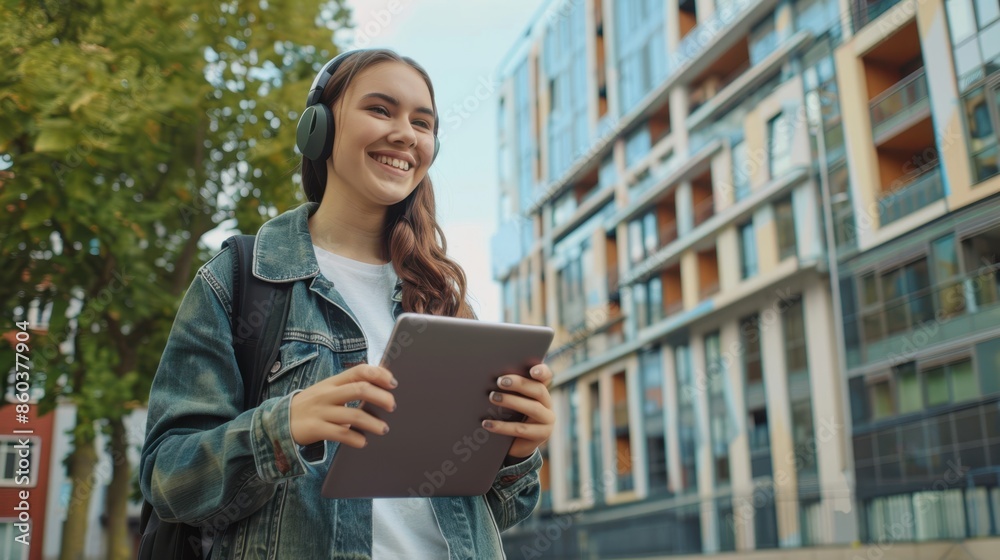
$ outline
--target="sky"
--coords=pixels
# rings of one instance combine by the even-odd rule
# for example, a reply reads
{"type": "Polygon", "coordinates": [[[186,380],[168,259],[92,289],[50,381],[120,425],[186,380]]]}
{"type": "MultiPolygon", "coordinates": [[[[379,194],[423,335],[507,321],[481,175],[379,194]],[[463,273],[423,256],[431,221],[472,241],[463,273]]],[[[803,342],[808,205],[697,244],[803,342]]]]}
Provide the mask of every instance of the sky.
{"type": "Polygon", "coordinates": [[[497,106],[500,92],[496,77],[500,63],[546,0],[512,0],[481,2],[457,2],[449,0],[349,0],[357,35],[344,41],[338,40],[340,46],[386,47],[413,58],[427,70],[434,84],[437,106],[442,116],[440,153],[429,172],[434,182],[438,217],[448,243],[448,254],[466,270],[472,306],[480,319],[490,321],[501,320],[500,285],[493,281],[490,270],[490,239],[497,227],[498,216],[497,143],[497,106]]]}

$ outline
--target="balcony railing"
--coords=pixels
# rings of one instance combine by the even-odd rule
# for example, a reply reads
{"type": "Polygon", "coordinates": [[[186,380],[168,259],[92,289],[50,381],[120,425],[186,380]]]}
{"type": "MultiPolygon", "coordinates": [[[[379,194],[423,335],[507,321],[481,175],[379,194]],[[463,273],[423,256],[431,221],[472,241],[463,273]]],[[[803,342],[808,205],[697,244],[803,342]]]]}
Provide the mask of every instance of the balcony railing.
{"type": "Polygon", "coordinates": [[[916,170],[912,173],[897,180],[894,184],[902,185],[880,196],[878,205],[880,213],[880,224],[884,226],[902,218],[944,197],[943,187],[939,165],[935,163],[916,170]]]}
{"type": "Polygon", "coordinates": [[[873,137],[877,138],[887,131],[892,129],[902,122],[929,107],[928,94],[928,88],[924,70],[922,67],[870,101],[870,107],[873,137]]]}
{"type": "Polygon", "coordinates": [[[719,292],[720,290],[720,285],[718,281],[714,281],[703,286],[699,289],[699,297],[703,300],[719,292]]]}
{"type": "Polygon", "coordinates": [[[697,204],[694,209],[694,226],[700,225],[706,221],[712,216],[714,215],[714,200],[712,197],[708,197],[697,204]]]}
{"type": "Polygon", "coordinates": [[[627,402],[614,403],[614,426],[619,429],[628,427],[628,409],[627,402]]]}
{"type": "Polygon", "coordinates": [[[898,3],[901,0],[854,0],[851,7],[854,30],[856,32],[898,3]]]}

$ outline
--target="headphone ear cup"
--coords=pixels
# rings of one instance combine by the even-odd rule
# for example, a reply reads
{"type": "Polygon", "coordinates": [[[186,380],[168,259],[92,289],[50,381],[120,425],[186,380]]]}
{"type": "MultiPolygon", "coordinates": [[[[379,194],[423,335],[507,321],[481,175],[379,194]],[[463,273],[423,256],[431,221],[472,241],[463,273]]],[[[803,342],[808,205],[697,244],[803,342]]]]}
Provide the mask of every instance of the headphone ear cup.
{"type": "Polygon", "coordinates": [[[304,156],[313,161],[324,161],[330,157],[332,149],[334,128],[332,113],[327,105],[321,104],[306,107],[298,123],[296,133],[296,144],[299,150],[304,156]]]}
{"type": "Polygon", "coordinates": [[[434,140],[434,150],[431,162],[433,164],[434,160],[435,161],[440,149],[440,141],[437,135],[435,133],[434,140]]]}

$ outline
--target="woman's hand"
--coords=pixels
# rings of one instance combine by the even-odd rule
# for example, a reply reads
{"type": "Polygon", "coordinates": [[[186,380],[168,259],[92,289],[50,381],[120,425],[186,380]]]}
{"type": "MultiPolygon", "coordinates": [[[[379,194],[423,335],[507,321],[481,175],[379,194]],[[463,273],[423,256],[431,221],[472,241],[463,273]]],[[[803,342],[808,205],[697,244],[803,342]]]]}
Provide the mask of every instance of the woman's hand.
{"type": "Polygon", "coordinates": [[[538,364],[530,369],[530,379],[519,375],[503,375],[498,380],[498,387],[506,392],[493,391],[490,396],[492,403],[523,414],[527,417],[523,422],[509,422],[494,420],[483,421],[483,427],[493,433],[515,436],[514,442],[507,456],[522,459],[531,455],[538,447],[549,439],[553,430],[555,418],[548,386],[551,382],[553,374],[546,364],[538,364]]]}
{"type": "Polygon", "coordinates": [[[296,444],[303,446],[322,440],[336,441],[355,448],[366,446],[367,438],[359,430],[381,435],[387,434],[389,427],[385,422],[358,408],[346,407],[346,403],[356,400],[369,402],[391,412],[396,406],[395,398],[389,391],[398,385],[390,371],[384,368],[362,363],[313,385],[294,396],[291,401],[290,422],[291,435],[296,444]]]}

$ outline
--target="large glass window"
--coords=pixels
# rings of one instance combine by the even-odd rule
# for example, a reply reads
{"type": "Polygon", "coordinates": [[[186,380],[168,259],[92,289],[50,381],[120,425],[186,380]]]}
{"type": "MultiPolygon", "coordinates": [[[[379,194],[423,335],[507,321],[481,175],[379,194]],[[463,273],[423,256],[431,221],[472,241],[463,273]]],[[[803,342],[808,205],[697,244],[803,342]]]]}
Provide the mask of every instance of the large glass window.
{"type": "Polygon", "coordinates": [[[740,339],[743,352],[743,362],[746,385],[763,382],[763,367],[761,349],[759,315],[756,314],[742,318],[740,322],[740,339]]]}
{"type": "Polygon", "coordinates": [[[879,274],[871,273],[863,275],[860,279],[860,288],[862,304],[861,314],[865,340],[869,343],[877,341],[889,336],[909,331],[934,317],[933,294],[930,285],[930,280],[927,258],[922,258],[909,264],[886,271],[879,274]]]}
{"type": "Polygon", "coordinates": [[[747,197],[750,193],[750,174],[753,168],[749,161],[746,143],[743,138],[733,143],[731,152],[732,162],[732,169],[734,192],[734,197],[736,201],[740,201],[747,197]]]}
{"type": "Polygon", "coordinates": [[[639,358],[643,391],[643,409],[645,428],[647,463],[647,469],[649,480],[649,488],[651,493],[667,492],[667,458],[664,423],[663,380],[662,360],[659,346],[650,350],[641,352],[639,358]]]}
{"type": "Polygon", "coordinates": [[[657,0],[634,0],[636,1],[614,3],[616,52],[618,65],[620,94],[620,114],[624,115],[637,105],[642,98],[666,77],[668,69],[666,57],[665,4],[657,0]]]}
{"type": "Polygon", "coordinates": [[[746,279],[756,275],[758,271],[758,264],[756,242],[756,238],[752,221],[739,226],[741,254],[741,278],[746,279]]]}
{"type": "Polygon", "coordinates": [[[783,315],[783,322],[785,341],[786,368],[789,376],[808,372],[808,363],[806,337],[806,328],[804,318],[804,311],[801,298],[798,298],[788,306],[783,315]]]}
{"type": "Polygon", "coordinates": [[[779,257],[780,260],[793,256],[797,253],[795,226],[795,222],[791,196],[774,203],[774,209],[779,257]]]}
{"type": "Polygon", "coordinates": [[[572,383],[567,388],[567,397],[569,414],[565,426],[565,435],[568,445],[566,461],[567,466],[566,479],[569,491],[569,497],[574,500],[581,497],[581,480],[579,460],[579,443],[580,439],[577,427],[580,412],[579,397],[576,384],[572,383]]]}
{"type": "Polygon", "coordinates": [[[695,411],[695,399],[698,393],[693,381],[693,374],[691,362],[690,349],[689,345],[680,345],[675,348],[675,369],[677,377],[678,412],[678,432],[680,447],[682,475],[683,479],[677,485],[679,492],[688,493],[697,492],[697,463],[696,458],[698,426],[698,421],[695,411]]]}
{"type": "Polygon", "coordinates": [[[959,90],[963,95],[963,106],[965,114],[967,138],[969,142],[970,158],[976,181],[982,181],[1000,172],[1000,163],[998,159],[998,141],[1000,118],[998,98],[1000,94],[1000,2],[996,0],[946,0],[946,6],[959,90]]]}
{"type": "Polygon", "coordinates": [[[730,470],[728,453],[729,441],[729,429],[731,421],[731,413],[727,397],[729,381],[722,357],[721,351],[720,334],[716,332],[706,336],[704,340],[705,350],[706,373],[709,390],[709,408],[713,461],[717,484],[728,484],[730,480],[730,470]]]}
{"type": "Polygon", "coordinates": [[[795,463],[797,472],[815,474],[817,470],[816,456],[817,444],[814,435],[811,399],[806,399],[792,403],[792,414],[793,436],[795,451],[795,463]]]}
{"type": "Polygon", "coordinates": [[[570,6],[568,13],[554,20],[546,31],[542,60],[546,74],[549,78],[550,110],[548,117],[549,177],[554,180],[560,177],[586,149],[589,135],[587,113],[587,104],[590,97],[578,93],[586,90],[586,6],[582,2],[570,6]]]}
{"type": "Polygon", "coordinates": [[[792,134],[793,130],[790,119],[782,111],[768,121],[768,152],[770,177],[773,179],[788,171],[791,165],[792,134]]]}

